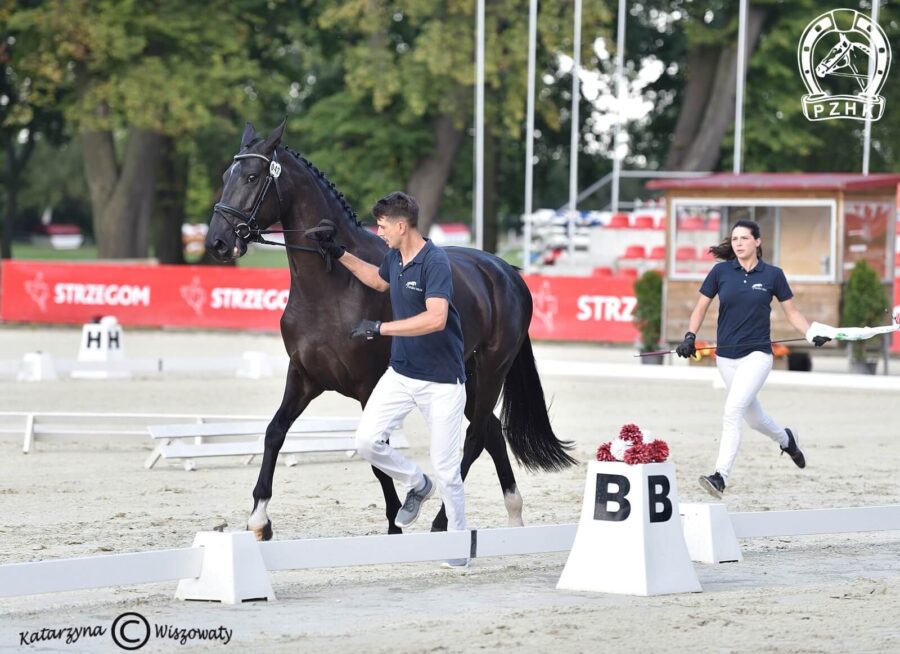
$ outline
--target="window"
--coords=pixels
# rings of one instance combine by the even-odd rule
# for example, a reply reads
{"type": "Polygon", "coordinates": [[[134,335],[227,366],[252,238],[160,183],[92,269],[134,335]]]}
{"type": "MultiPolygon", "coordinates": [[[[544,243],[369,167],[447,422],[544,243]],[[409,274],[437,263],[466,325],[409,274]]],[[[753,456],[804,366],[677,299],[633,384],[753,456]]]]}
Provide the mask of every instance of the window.
{"type": "Polygon", "coordinates": [[[708,253],[709,247],[717,244],[730,235],[730,227],[739,220],[752,220],[760,225],[763,255],[764,260],[782,268],[790,279],[806,281],[832,281],[836,275],[834,270],[836,249],[834,234],[836,203],[831,200],[740,200],[704,199],[677,199],[672,201],[672,210],[675,217],[670,227],[673,246],[670,250],[670,276],[675,279],[702,279],[716,261],[708,253]]]}

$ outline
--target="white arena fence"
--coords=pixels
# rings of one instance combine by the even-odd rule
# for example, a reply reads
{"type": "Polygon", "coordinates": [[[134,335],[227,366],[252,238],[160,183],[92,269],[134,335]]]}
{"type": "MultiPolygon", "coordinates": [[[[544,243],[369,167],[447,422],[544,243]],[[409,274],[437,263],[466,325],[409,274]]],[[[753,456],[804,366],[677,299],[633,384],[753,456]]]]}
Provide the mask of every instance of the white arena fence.
{"type": "Polygon", "coordinates": [[[148,424],[165,424],[189,422],[199,424],[217,421],[267,421],[271,416],[249,415],[198,414],[122,413],[17,411],[2,411],[0,415],[0,437],[11,436],[22,438],[24,453],[30,453],[38,441],[45,438],[132,437],[148,438],[148,424]]]}
{"type": "MultiPolygon", "coordinates": [[[[566,524],[433,533],[291,540],[257,543],[267,571],[437,561],[450,558],[507,556],[569,551],[577,533],[577,524],[566,524]]],[[[203,567],[204,547],[186,548],[0,565],[0,598],[199,578],[203,567]]],[[[900,505],[728,514],[737,538],[747,538],[900,530],[900,505]]]]}

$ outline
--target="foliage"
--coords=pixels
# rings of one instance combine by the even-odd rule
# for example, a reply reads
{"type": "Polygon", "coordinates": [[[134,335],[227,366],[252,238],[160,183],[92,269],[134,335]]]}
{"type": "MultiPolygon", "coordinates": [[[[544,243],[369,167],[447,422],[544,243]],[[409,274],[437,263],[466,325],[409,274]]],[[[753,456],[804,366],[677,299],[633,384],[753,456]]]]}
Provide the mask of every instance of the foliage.
{"type": "MultiPolygon", "coordinates": [[[[890,307],[885,289],[874,270],[864,261],[857,261],[843,289],[842,300],[841,326],[877,326],[883,321],[886,312],[890,307]]],[[[864,361],[867,343],[880,343],[880,337],[866,341],[851,342],[852,359],[856,361],[864,361]]]]}
{"type": "Polygon", "coordinates": [[[648,269],[634,284],[634,290],[637,303],[634,313],[634,322],[641,335],[641,352],[647,352],[655,350],[658,346],[661,334],[662,316],[662,276],[656,271],[648,269]]]}

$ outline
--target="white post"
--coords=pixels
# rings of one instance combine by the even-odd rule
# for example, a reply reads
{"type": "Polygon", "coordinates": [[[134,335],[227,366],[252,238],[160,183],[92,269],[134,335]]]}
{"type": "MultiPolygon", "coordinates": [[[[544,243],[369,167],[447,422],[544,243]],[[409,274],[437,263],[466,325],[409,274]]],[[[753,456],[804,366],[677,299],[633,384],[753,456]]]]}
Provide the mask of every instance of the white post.
{"type": "Polygon", "coordinates": [[[476,30],[476,101],[475,112],[476,122],[475,167],[475,196],[474,200],[475,246],[478,250],[484,248],[483,210],[484,178],[484,41],[485,0],[478,0],[477,7],[476,30]]]}
{"type": "MultiPolygon", "coordinates": [[[[873,26],[873,30],[870,30],[869,44],[870,52],[868,65],[866,90],[868,91],[875,71],[876,62],[875,47],[873,40],[873,35],[874,28],[878,25],[879,0],[873,0],[872,5],[871,21],[873,26]]],[[[866,114],[864,130],[863,162],[862,169],[862,175],[869,175],[870,152],[871,132],[871,112],[866,114]]],[[[867,98],[871,99],[871,94],[867,98]]]]}
{"type": "Polygon", "coordinates": [[[612,145],[613,163],[611,198],[611,208],[614,213],[618,211],[621,167],[621,162],[618,151],[619,142],[622,123],[622,109],[624,101],[625,82],[624,75],[624,63],[626,16],[626,0],[619,0],[617,29],[616,78],[617,114],[614,128],[612,145]]]}
{"type": "Polygon", "coordinates": [[[574,15],[574,22],[572,88],[570,155],[569,203],[568,222],[568,255],[571,263],[574,259],[574,248],[575,220],[577,205],[578,144],[580,140],[579,108],[580,92],[580,73],[581,23],[582,4],[581,0],[575,0],[574,15]]]}
{"type": "Polygon", "coordinates": [[[733,174],[738,174],[742,172],[742,141],[744,94],[746,60],[746,28],[748,4],[748,0],[740,0],[738,31],[736,85],[735,112],[735,133],[733,161],[733,174]]]}
{"type": "Polygon", "coordinates": [[[525,274],[529,274],[531,270],[531,245],[532,233],[531,224],[533,209],[533,186],[534,128],[534,109],[536,61],[537,0],[530,0],[529,19],[527,104],[526,116],[526,152],[523,237],[523,266],[525,274]]]}

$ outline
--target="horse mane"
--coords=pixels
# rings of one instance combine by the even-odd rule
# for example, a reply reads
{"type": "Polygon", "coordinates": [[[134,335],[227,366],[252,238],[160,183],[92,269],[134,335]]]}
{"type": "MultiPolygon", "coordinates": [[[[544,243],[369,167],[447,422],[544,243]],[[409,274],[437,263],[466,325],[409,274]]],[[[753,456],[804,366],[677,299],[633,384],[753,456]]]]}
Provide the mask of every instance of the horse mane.
{"type": "Polygon", "coordinates": [[[283,146],[286,151],[292,155],[308,169],[312,173],[322,186],[328,190],[333,198],[337,200],[340,205],[343,209],[346,216],[358,227],[362,227],[362,223],[358,219],[356,213],[345,197],[343,193],[338,190],[334,183],[327,178],[323,172],[316,167],[313,163],[296,151],[286,146],[283,146]]]}

